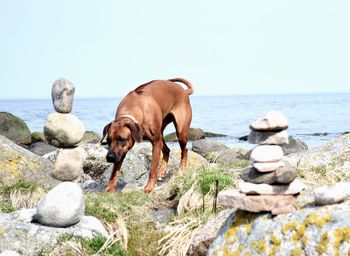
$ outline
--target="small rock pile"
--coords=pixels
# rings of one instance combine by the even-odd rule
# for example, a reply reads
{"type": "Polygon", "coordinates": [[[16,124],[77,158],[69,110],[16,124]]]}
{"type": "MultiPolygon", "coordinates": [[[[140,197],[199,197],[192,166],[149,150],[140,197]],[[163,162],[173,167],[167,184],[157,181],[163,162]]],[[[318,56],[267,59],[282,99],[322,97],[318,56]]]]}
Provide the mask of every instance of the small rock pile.
{"type": "Polygon", "coordinates": [[[54,169],[51,171],[51,175],[56,179],[63,181],[73,181],[80,177],[83,171],[84,151],[82,147],[75,147],[80,143],[84,136],[85,128],[82,122],[77,117],[70,113],[72,109],[75,87],[71,82],[63,78],[60,78],[53,83],[52,90],[52,100],[54,108],[56,112],[50,114],[47,118],[44,128],[44,134],[48,143],[56,147],[64,148],[60,152],[56,160],[54,169]]]}
{"type": "Polygon", "coordinates": [[[296,200],[296,195],[300,193],[305,187],[301,181],[295,179],[297,175],[296,168],[287,160],[283,158],[283,149],[278,145],[288,144],[288,135],[286,130],[288,127],[288,121],[284,115],[277,111],[270,111],[265,116],[258,119],[250,125],[251,132],[248,137],[248,142],[259,145],[253,149],[250,155],[250,159],[254,164],[250,167],[244,169],[240,175],[241,179],[238,184],[238,190],[229,190],[221,192],[218,199],[221,204],[252,212],[271,211],[272,214],[278,214],[291,212],[295,210],[293,204],[296,200]]]}

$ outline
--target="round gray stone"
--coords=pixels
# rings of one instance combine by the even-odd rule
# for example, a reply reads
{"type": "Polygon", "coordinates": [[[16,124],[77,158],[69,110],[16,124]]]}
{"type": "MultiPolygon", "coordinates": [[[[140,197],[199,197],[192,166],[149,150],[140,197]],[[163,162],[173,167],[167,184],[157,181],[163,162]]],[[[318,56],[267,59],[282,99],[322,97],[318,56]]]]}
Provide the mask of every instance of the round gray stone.
{"type": "Polygon", "coordinates": [[[74,95],[75,89],[74,85],[69,81],[63,78],[59,78],[59,79],[55,81],[52,87],[52,100],[54,108],[57,112],[62,113],[70,113],[72,109],[74,95]]]}

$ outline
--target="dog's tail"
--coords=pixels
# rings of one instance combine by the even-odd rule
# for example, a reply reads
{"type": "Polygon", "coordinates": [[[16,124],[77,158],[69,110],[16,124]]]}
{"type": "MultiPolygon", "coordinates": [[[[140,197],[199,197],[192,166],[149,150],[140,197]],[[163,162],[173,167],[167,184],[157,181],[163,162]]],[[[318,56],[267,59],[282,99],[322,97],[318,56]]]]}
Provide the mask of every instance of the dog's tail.
{"type": "Polygon", "coordinates": [[[172,79],[168,79],[168,81],[175,82],[180,82],[186,85],[188,89],[187,90],[188,95],[190,95],[194,92],[194,88],[192,84],[192,82],[191,84],[188,80],[181,78],[174,78],[172,79]]]}

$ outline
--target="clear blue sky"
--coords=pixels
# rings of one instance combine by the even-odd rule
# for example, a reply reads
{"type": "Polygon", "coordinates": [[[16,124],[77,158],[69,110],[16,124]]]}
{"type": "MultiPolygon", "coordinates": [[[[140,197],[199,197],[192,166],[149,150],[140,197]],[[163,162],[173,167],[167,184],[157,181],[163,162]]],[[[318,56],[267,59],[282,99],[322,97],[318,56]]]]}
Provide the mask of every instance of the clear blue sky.
{"type": "Polygon", "coordinates": [[[58,77],[65,77],[76,85],[76,97],[106,97],[122,96],[140,84],[150,80],[183,77],[189,79],[195,86],[197,95],[212,95],[276,93],[350,92],[350,0],[338,0],[205,0],[141,0],[137,1],[103,0],[98,1],[80,0],[0,0],[0,99],[25,98],[50,98],[52,84],[58,77]]]}

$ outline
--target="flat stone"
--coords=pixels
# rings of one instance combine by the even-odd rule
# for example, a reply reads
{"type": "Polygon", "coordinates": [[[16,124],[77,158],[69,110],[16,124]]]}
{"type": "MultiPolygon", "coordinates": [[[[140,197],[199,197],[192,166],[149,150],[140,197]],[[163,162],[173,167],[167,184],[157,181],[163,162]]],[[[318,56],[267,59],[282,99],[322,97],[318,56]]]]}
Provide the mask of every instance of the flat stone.
{"type": "Polygon", "coordinates": [[[294,195],[299,193],[307,187],[300,181],[296,179],[294,181],[287,185],[278,185],[260,184],[256,184],[248,182],[246,182],[242,180],[238,183],[238,188],[241,193],[248,194],[270,195],[294,195]]]}
{"type": "Polygon", "coordinates": [[[270,172],[274,171],[279,168],[285,166],[285,163],[282,161],[278,161],[276,162],[258,163],[254,163],[253,166],[257,171],[262,172],[270,172]]]}
{"type": "Polygon", "coordinates": [[[283,157],[283,151],[281,147],[277,145],[259,145],[253,149],[250,155],[250,160],[254,162],[276,162],[282,159],[283,157]]]}
{"type": "Polygon", "coordinates": [[[254,131],[280,131],[288,128],[288,121],[287,119],[281,112],[277,111],[270,111],[264,116],[258,119],[250,124],[250,129],[254,131]]]}
{"type": "Polygon", "coordinates": [[[229,207],[251,212],[257,212],[270,211],[274,209],[286,206],[291,204],[296,201],[296,197],[289,195],[248,195],[241,193],[235,189],[228,189],[230,190],[221,191],[218,195],[218,203],[223,206],[229,207]]]}
{"type": "Polygon", "coordinates": [[[272,131],[272,132],[255,131],[251,131],[249,135],[248,136],[248,142],[252,144],[270,144],[279,145],[288,144],[289,142],[288,138],[288,134],[286,130],[281,130],[283,131],[276,132],[272,131]]]}
{"type": "Polygon", "coordinates": [[[270,184],[278,183],[283,184],[288,184],[292,182],[296,177],[297,176],[297,172],[295,167],[291,165],[286,161],[284,166],[279,168],[272,172],[268,172],[264,173],[257,171],[254,167],[250,167],[246,168],[241,172],[240,177],[242,179],[247,182],[249,182],[257,184],[263,184],[261,183],[270,184]]]}
{"type": "Polygon", "coordinates": [[[290,204],[288,205],[276,208],[271,210],[271,214],[274,215],[286,214],[291,213],[296,211],[296,207],[292,204],[290,204]]]}
{"type": "Polygon", "coordinates": [[[54,108],[58,113],[70,113],[72,109],[73,102],[75,89],[74,85],[69,81],[63,78],[59,78],[61,79],[56,80],[53,85],[52,88],[52,100],[54,108]]]}
{"type": "Polygon", "coordinates": [[[339,182],[332,186],[324,186],[317,188],[314,190],[315,202],[316,203],[320,205],[326,205],[339,203],[346,200],[350,198],[350,182],[339,182]]]}

